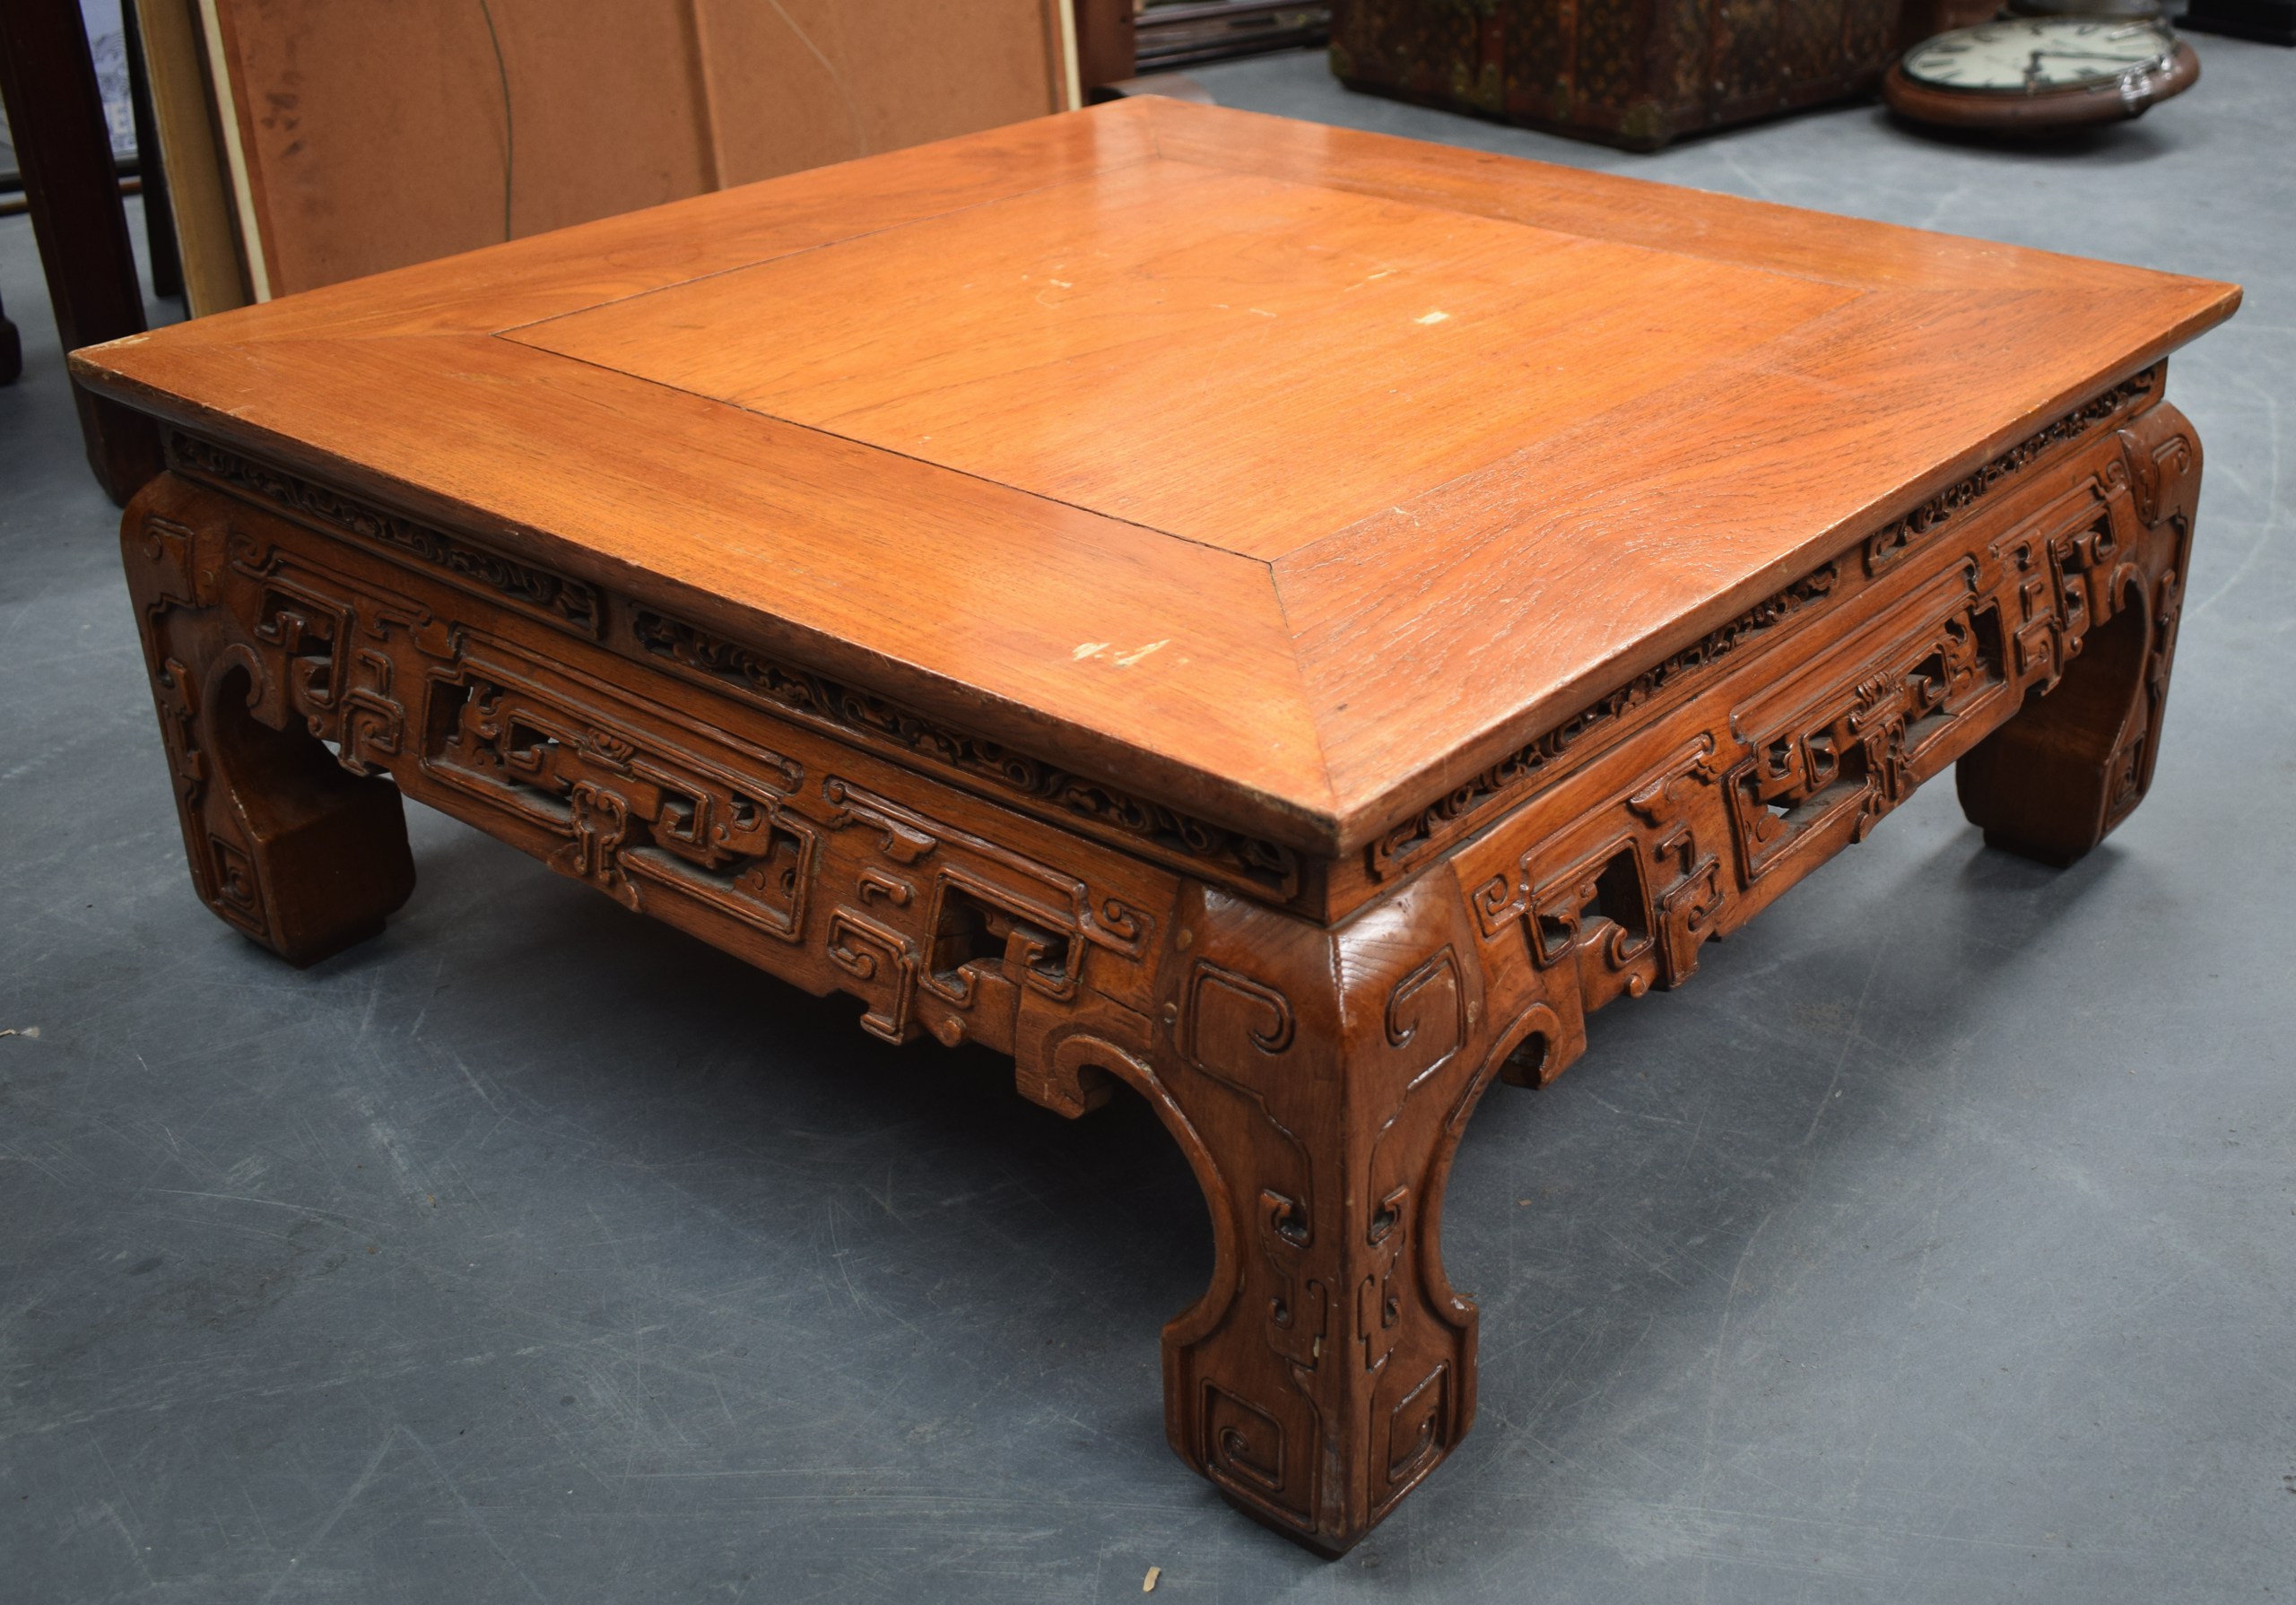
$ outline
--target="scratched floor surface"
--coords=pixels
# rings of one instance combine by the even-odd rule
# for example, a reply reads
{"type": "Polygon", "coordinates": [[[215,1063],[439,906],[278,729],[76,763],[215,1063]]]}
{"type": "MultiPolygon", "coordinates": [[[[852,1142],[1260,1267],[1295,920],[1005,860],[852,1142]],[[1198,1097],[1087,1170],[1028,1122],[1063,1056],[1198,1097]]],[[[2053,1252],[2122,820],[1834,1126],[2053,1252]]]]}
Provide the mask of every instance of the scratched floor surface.
{"type": "Polygon", "coordinates": [[[382,940],[304,975],[274,964],[203,912],[189,891],[104,504],[81,464],[26,223],[0,219],[0,297],[25,333],[27,376],[0,396],[0,1599],[74,1601],[1118,1601],[1161,1566],[1160,1601],[2256,1601],[2296,1593],[2296,557],[2283,470],[2296,440],[2296,53],[2204,38],[2205,82],[2185,100],[2081,147],[2013,153],[1926,141],[1853,108],[1632,158],[1342,93],[1309,56],[1205,72],[1222,100],[2245,282],[2248,309],[2175,363],[2171,388],[2209,450],[2199,548],[2157,789],[2110,846],[2064,875],[1985,852],[1938,787],[1704,962],[1693,985],[1605,1014],[1588,1058],[1544,1095],[1495,1091],[1465,1144],[1445,1216],[1451,1265],[1484,1308],[1482,1413],[1469,1441],[1370,1542],[1326,1565],[1233,1516],[1161,1444],[1155,1334],[1208,1269],[1208,1229],[1181,1161],[1137,1104],[1074,1126],[1019,1100],[993,1061],[865,1038],[851,1002],[806,1000],[431,814],[413,821],[422,888],[382,940]]]}

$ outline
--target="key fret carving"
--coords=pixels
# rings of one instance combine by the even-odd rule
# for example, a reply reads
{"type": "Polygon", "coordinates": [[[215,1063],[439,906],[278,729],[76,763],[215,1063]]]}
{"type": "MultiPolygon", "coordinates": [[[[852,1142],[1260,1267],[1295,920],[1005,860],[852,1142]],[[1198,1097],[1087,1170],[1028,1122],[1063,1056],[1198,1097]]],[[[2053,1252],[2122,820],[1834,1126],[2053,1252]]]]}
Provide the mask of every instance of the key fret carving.
{"type": "Polygon", "coordinates": [[[1066,1004],[1077,997],[1091,950],[1136,962],[1154,918],[1041,861],[833,776],[820,789],[830,829],[866,834],[880,862],[863,867],[855,882],[857,919],[880,933],[898,926],[909,960],[898,973],[899,986],[922,988],[923,1000],[904,996],[873,1018],[919,1025],[949,1046],[968,1039],[1013,1052],[1015,1022],[1025,993],[1066,1004]],[[913,929],[906,926],[908,910],[918,916],[913,929]]]}
{"type": "Polygon", "coordinates": [[[427,774],[566,840],[547,857],[554,868],[596,885],[635,910],[644,910],[648,887],[668,888],[699,898],[774,937],[801,939],[816,831],[784,807],[798,776],[795,766],[770,758],[749,774],[735,774],[612,723],[600,710],[572,707],[535,686],[488,675],[474,666],[463,681],[434,680],[431,725],[442,737],[424,759],[427,774]]]}
{"type": "MultiPolygon", "coordinates": [[[[197,558],[198,530],[160,516],[138,525],[139,554],[178,575],[175,599],[153,603],[155,625],[193,602],[227,604],[244,619],[244,701],[261,725],[306,730],[344,772],[389,776],[403,788],[520,842],[558,869],[638,909],[680,920],[717,918],[783,944],[813,944],[822,972],[871,1002],[867,1028],[900,1039],[924,1025],[948,1043],[971,1038],[1017,1054],[1023,1014],[1039,1033],[1082,1002],[1090,952],[1136,967],[1158,921],[1131,898],[833,776],[808,794],[804,765],[714,722],[703,723],[453,617],[454,592],[421,601],[392,568],[360,573],[347,546],[317,561],[289,525],[262,526],[244,513],[210,526],[228,559],[197,558]],[[831,856],[852,893],[817,933],[808,912],[831,856]]],[[[260,859],[220,824],[202,829],[203,881],[219,911],[265,937],[260,859]]],[[[180,668],[178,703],[179,794],[187,811],[204,801],[196,671],[180,668]]]]}
{"type": "Polygon", "coordinates": [[[1979,515],[1939,523],[1921,560],[1847,585],[1831,642],[1782,675],[1739,672],[1752,693],[1701,690],[1654,728],[1698,734],[1640,782],[1599,781],[1614,770],[1587,761],[1455,851],[1490,964],[1520,953],[1535,982],[1516,990],[1509,1009],[1526,1025],[1508,1079],[1544,1085],[1580,1054],[1586,1011],[1687,977],[1702,941],[1735,927],[1832,852],[1861,839],[1916,788],[1958,761],[1964,803],[1996,843],[2056,861],[2074,856],[2131,810],[2147,785],[2167,680],[2196,448],[2173,410],[2154,407],[2116,432],[2096,427],[2146,392],[2136,380],[2079,413],[2080,450],[2061,464],[2053,498],[2024,499],[2014,525],[1979,515]],[[2093,816],[2061,799],[2094,785],[2093,816]]]}
{"type": "Polygon", "coordinates": [[[857,988],[871,1005],[859,1022],[865,1031],[898,1045],[909,1039],[918,962],[916,944],[904,934],[850,908],[839,907],[830,917],[828,958],[860,985],[857,988]]]}
{"type": "Polygon", "coordinates": [[[1839,577],[1839,566],[1831,562],[1613,691],[1379,839],[1368,851],[1374,877],[1389,877],[1432,847],[1472,832],[1518,802],[1526,789],[1591,733],[1624,718],[1673,688],[1830,596],[1839,577]]]}
{"type": "Polygon", "coordinates": [[[1813,711],[1750,742],[1753,754],[1729,775],[1729,801],[1746,878],[1760,878],[1794,844],[1846,820],[1850,841],[1858,841],[1935,769],[1924,759],[1953,721],[1976,698],[2007,683],[1997,606],[1988,596],[1968,600],[1895,660],[1904,667],[1875,667],[1813,711]]]}
{"type": "Polygon", "coordinates": [[[1214,826],[1155,802],[1103,785],[815,672],[789,664],[656,612],[639,608],[631,614],[631,635],[639,650],[764,700],[778,710],[952,770],[1110,832],[1127,846],[1148,848],[1162,859],[1184,867],[1218,866],[1286,899],[1300,889],[1298,857],[1290,848],[1214,826]]]}
{"type": "Polygon", "coordinates": [[[1573,1017],[1623,996],[1640,996],[1653,985],[1672,986],[1695,970],[1697,951],[1722,900],[1722,861],[1700,846],[1689,792],[1712,785],[1713,741],[1701,735],[1590,815],[1579,832],[1541,843],[1520,856],[1509,875],[1487,880],[1473,895],[1478,919],[1486,939],[1519,924],[1531,963],[1541,972],[1568,966],[1573,1017]],[[1596,832],[1591,846],[1577,846],[1589,828],[1596,832]]]}

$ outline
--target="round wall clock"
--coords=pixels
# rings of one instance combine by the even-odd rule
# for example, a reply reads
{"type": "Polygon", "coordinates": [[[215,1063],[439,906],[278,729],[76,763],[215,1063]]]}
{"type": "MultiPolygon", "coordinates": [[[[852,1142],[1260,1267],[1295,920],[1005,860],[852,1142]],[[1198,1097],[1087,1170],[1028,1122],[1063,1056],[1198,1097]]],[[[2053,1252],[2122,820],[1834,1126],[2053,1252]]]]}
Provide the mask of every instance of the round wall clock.
{"type": "Polygon", "coordinates": [[[1883,98],[1894,110],[1916,120],[1964,127],[2038,132],[2133,117],[2197,81],[2200,63],[2190,48],[2158,22],[2092,17],[2008,18],[1938,35],[1913,48],[1884,75],[1883,98]]]}

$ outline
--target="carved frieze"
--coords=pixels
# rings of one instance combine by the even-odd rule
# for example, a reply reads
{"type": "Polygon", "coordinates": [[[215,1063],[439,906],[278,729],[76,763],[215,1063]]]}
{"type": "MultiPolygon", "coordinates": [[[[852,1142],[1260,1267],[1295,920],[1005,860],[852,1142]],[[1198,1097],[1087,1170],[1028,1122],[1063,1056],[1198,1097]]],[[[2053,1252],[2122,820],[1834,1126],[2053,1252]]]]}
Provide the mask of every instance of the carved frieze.
{"type": "MultiPolygon", "coordinates": [[[[649,609],[627,610],[631,641],[642,653],[760,699],[777,711],[911,760],[922,760],[1051,811],[1183,868],[1218,868],[1285,901],[1300,891],[1300,857],[1289,847],[1219,826],[1031,756],[828,677],[775,659],[649,609]]],[[[603,630],[609,607],[598,589],[320,485],[178,429],[169,436],[170,461],[181,471],[293,516],[376,544],[591,637],[603,630]]]]}
{"type": "MultiPolygon", "coordinates": [[[[1091,961],[1140,970],[1158,918],[1114,889],[832,774],[814,779],[803,762],[716,722],[644,697],[625,681],[644,672],[600,658],[589,671],[455,616],[453,590],[423,596],[387,578],[404,571],[257,537],[236,527],[216,533],[228,561],[203,570],[189,526],[154,517],[143,526],[142,543],[175,575],[181,600],[158,603],[152,627],[164,638],[167,614],[192,601],[195,573],[245,643],[213,668],[174,666],[179,738],[172,742],[186,811],[196,812],[207,766],[198,729],[206,688],[221,672],[246,676],[232,698],[262,726],[308,731],[352,775],[389,775],[402,789],[522,845],[555,868],[636,908],[714,931],[730,927],[788,946],[796,978],[844,987],[866,1002],[864,1028],[896,1041],[926,1029],[948,1044],[969,1039],[1041,1059],[1017,1038],[1024,1011],[1040,1036],[1080,1006],[1106,1028],[1111,1004],[1083,994],[1088,975],[1122,996],[1141,989],[1091,961]]],[[[203,883],[218,911],[263,935],[257,868],[245,850],[226,836],[203,846],[203,883]]]]}
{"type": "Polygon", "coordinates": [[[596,588],[491,551],[479,543],[370,505],[330,488],[286,473],[179,430],[170,434],[168,450],[171,467],[270,505],[290,516],[310,520],[441,570],[499,597],[595,638],[602,628],[604,609],[596,588]]]}
{"type": "MultiPolygon", "coordinates": [[[[2092,707],[2082,718],[2107,721],[2093,760],[2044,739],[2045,761],[2109,769],[2096,829],[2108,829],[2135,805],[2147,783],[2173,642],[2184,528],[2175,509],[2196,459],[2187,437],[2150,421],[2093,442],[2066,461],[2054,496],[2020,500],[2015,523],[1971,517],[1945,531],[1918,565],[1857,581],[1784,672],[1726,674],[1650,721],[1689,743],[1639,781],[1623,782],[1625,747],[1490,821],[1481,834],[1454,849],[1484,942],[1483,964],[1527,963],[1529,979],[1510,989],[1508,1006],[1526,1025],[1512,1079],[1545,1082],[1583,1048],[1586,1011],[1687,977],[1703,940],[1736,925],[1816,863],[1864,836],[1916,789],[1970,752],[2022,706],[2079,673],[2087,688],[2042,706],[2092,707]]],[[[2074,416],[2082,434],[2146,391],[2141,379],[2074,416]]],[[[1996,839],[2022,843],[2030,817],[2008,815],[1996,839]]],[[[2036,774],[2023,784],[2044,790],[2069,783],[2036,774]]]]}
{"type": "Polygon", "coordinates": [[[1413,865],[1431,848],[1472,832],[1512,807],[1536,779],[1589,735],[1618,721],[1831,594],[1839,577],[1839,566],[1830,562],[1613,691],[1374,842],[1368,852],[1372,875],[1384,879],[1413,865]]]}
{"type": "Polygon", "coordinates": [[[1535,1057],[1511,1067],[1509,1074],[1544,1082],[1568,1067],[1584,1042],[1583,1015],[1617,999],[1676,985],[1696,969],[1698,949],[1709,936],[1734,884],[1705,802],[1718,778],[1713,737],[1702,733],[1579,816],[1570,828],[1530,843],[1503,873],[1491,875],[1474,887],[1470,898],[1486,944],[1518,931],[1521,947],[1498,950],[1526,958],[1552,1026],[1540,1035],[1535,1057]]]}
{"type": "Polygon", "coordinates": [[[1076,1002],[1091,951],[1137,965],[1154,917],[1045,862],[831,775],[820,787],[827,827],[870,846],[853,884],[853,902],[839,906],[834,919],[842,936],[830,954],[876,1002],[864,1025],[876,1034],[900,1041],[916,1023],[949,1045],[969,1039],[1013,1053],[1015,1023],[1029,994],[1062,1005],[1076,1002]]]}
{"type": "Polygon", "coordinates": [[[650,888],[682,894],[784,941],[803,939],[818,830],[786,806],[800,771],[787,760],[758,753],[737,772],[617,716],[621,710],[578,705],[563,692],[483,662],[467,662],[461,676],[431,676],[428,724],[435,738],[422,764],[426,776],[564,840],[546,856],[552,866],[642,911],[650,888]]]}
{"type": "Polygon", "coordinates": [[[2144,370],[2100,395],[1985,464],[1982,467],[1867,537],[1864,547],[1866,570],[1873,574],[1898,561],[1909,549],[1979,501],[1999,484],[2057,447],[2076,439],[2100,424],[2121,414],[2158,389],[2162,371],[2157,367],[2144,370]]]}
{"type": "MultiPolygon", "coordinates": [[[[1374,880],[1384,880],[1415,867],[1435,850],[1484,828],[1548,779],[1562,758],[1670,691],[1703,681],[1710,667],[1842,591],[1846,558],[1829,561],[1683,650],[1624,683],[1378,837],[1367,849],[1367,868],[1374,880]]],[[[1941,532],[2031,464],[2129,412],[2157,391],[2161,372],[2157,367],[2135,375],[2047,425],[1918,508],[1869,534],[1862,543],[1865,576],[1878,575],[1918,543],[1941,532]]],[[[2180,470],[2176,451],[2190,449],[2179,437],[2161,445],[2160,461],[2172,476],[2180,470]]],[[[2145,485],[2159,478],[2161,467],[2147,458],[2145,485]]]]}
{"type": "Polygon", "coordinates": [[[1933,769],[1925,760],[1934,746],[1977,699],[2008,684],[1997,600],[1989,594],[1966,596],[1949,613],[1855,679],[1782,724],[1754,734],[1748,756],[1727,776],[1727,794],[1744,880],[1749,884],[1770,871],[1789,847],[1844,823],[1849,841],[1862,840],[1876,820],[1901,802],[1933,769]]]}
{"type": "Polygon", "coordinates": [[[1178,864],[1222,867],[1285,899],[1299,890],[1299,860],[1292,849],[1211,824],[1148,799],[1093,781],[865,691],[773,657],[651,610],[637,609],[630,620],[632,638],[641,650],[760,699],[778,711],[947,769],[1053,810],[1178,864]]]}

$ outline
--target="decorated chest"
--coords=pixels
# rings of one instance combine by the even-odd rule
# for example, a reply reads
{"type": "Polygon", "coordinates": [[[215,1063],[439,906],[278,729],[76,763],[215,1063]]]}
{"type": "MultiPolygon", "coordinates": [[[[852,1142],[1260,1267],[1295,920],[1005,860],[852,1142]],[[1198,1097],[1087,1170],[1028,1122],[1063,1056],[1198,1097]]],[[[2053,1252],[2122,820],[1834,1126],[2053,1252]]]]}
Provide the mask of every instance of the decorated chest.
{"type": "Polygon", "coordinates": [[[1341,0],[1334,8],[1330,57],[1335,74],[1350,86],[1448,106],[1476,114],[1639,149],[1655,149],[1681,135],[1873,91],[1899,48],[1900,0],[1341,0]]]}

